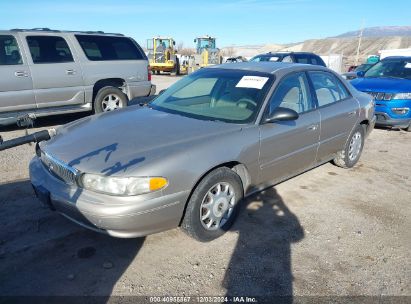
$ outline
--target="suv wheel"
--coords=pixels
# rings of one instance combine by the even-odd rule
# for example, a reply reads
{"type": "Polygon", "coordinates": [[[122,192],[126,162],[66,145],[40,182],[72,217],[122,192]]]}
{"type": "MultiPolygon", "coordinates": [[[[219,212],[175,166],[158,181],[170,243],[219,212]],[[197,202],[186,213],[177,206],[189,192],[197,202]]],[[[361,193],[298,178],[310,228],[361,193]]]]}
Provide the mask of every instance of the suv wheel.
{"type": "Polygon", "coordinates": [[[125,107],[127,106],[128,98],[126,94],[125,94],[119,89],[115,87],[108,86],[100,89],[97,94],[94,101],[94,113],[108,112],[125,107]]]}
{"type": "Polygon", "coordinates": [[[337,153],[337,156],[334,158],[333,163],[338,166],[344,168],[350,168],[354,166],[358,161],[360,157],[363,148],[364,142],[364,137],[365,133],[363,125],[358,125],[354,130],[348,140],[343,150],[337,153]]]}
{"type": "Polygon", "coordinates": [[[411,132],[411,122],[410,124],[407,128],[403,129],[408,132],[411,132]]]}
{"type": "Polygon", "coordinates": [[[240,177],[233,171],[226,167],[222,167],[213,171],[203,178],[192,194],[187,206],[184,218],[182,223],[182,227],[186,233],[198,240],[203,242],[210,241],[224,234],[232,225],[238,213],[238,206],[243,197],[243,189],[240,177]]]}

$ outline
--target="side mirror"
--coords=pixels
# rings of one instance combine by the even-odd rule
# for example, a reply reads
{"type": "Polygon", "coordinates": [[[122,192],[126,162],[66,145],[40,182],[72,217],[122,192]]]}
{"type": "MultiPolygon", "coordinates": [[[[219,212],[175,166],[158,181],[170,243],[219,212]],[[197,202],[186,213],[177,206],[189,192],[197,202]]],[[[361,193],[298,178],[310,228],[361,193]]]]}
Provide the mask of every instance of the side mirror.
{"type": "Polygon", "coordinates": [[[274,110],[271,114],[267,116],[264,120],[265,123],[270,123],[278,121],[290,121],[298,119],[299,115],[296,111],[293,110],[288,108],[278,107],[278,108],[274,110]]]}
{"type": "Polygon", "coordinates": [[[357,77],[362,78],[364,77],[365,73],[364,71],[359,71],[357,72],[356,73],[357,77]]]}
{"type": "Polygon", "coordinates": [[[174,40],[173,43],[174,46],[176,44],[174,40]]]}
{"type": "Polygon", "coordinates": [[[197,39],[194,39],[194,43],[198,42],[197,41],[197,39]]]}

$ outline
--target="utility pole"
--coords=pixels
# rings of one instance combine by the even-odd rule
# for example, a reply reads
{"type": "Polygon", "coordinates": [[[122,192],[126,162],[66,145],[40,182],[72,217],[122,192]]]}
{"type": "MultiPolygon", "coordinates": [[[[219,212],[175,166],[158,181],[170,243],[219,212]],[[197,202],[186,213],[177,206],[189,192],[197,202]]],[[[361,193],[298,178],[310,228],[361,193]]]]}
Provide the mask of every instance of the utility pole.
{"type": "Polygon", "coordinates": [[[360,31],[358,44],[356,56],[355,63],[356,67],[358,65],[360,49],[362,39],[364,28],[364,21],[363,19],[362,24],[360,31]]]}

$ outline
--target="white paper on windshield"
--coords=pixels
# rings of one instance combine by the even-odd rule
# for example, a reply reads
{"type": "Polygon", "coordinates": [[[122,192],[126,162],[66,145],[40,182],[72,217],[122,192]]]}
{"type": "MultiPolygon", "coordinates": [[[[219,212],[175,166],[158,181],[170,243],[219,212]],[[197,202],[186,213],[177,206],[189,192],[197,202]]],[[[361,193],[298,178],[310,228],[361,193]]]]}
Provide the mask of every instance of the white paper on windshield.
{"type": "Polygon", "coordinates": [[[236,87],[241,88],[249,88],[262,89],[262,88],[268,80],[269,79],[268,77],[252,76],[243,76],[241,80],[237,83],[236,87]]]}
{"type": "Polygon", "coordinates": [[[405,68],[411,68],[411,62],[408,62],[405,64],[405,68]]]}

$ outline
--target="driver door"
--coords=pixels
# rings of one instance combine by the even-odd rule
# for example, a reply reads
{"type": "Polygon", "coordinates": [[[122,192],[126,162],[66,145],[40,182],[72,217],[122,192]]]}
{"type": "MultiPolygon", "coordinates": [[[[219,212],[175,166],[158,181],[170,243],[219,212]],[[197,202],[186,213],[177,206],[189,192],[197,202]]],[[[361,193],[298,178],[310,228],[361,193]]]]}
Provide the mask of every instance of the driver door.
{"type": "Polygon", "coordinates": [[[292,109],[299,113],[299,119],[292,121],[283,121],[260,124],[260,153],[259,164],[260,168],[259,183],[264,184],[273,184],[302,172],[308,169],[314,165],[319,144],[320,130],[320,113],[315,107],[309,87],[307,78],[304,72],[290,73],[282,78],[272,97],[266,110],[272,112],[279,106],[292,109]]]}

